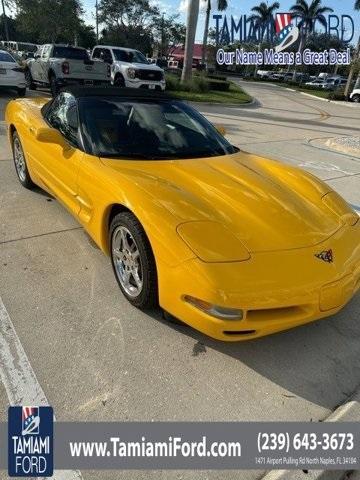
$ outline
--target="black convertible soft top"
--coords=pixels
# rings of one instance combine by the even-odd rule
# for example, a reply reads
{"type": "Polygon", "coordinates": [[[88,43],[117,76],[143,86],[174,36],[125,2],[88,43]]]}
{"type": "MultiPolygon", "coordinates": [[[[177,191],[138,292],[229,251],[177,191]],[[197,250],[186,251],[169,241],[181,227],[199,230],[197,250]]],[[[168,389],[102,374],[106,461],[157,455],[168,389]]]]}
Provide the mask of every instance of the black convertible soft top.
{"type": "Polygon", "coordinates": [[[69,86],[62,89],[61,91],[71,93],[75,98],[94,97],[114,97],[112,96],[135,99],[149,99],[158,100],[175,99],[167,92],[137,88],[123,88],[108,86],[110,87],[103,87],[73,86],[69,86]]]}

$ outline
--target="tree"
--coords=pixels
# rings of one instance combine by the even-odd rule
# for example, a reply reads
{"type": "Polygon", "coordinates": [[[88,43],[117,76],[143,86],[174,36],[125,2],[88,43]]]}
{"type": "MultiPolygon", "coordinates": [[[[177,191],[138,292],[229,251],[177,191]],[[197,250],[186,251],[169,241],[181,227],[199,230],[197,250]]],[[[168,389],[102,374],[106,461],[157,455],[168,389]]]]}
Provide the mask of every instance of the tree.
{"type": "Polygon", "coordinates": [[[185,25],[177,21],[179,15],[172,15],[166,18],[163,14],[156,22],[156,26],[153,30],[154,38],[154,47],[159,51],[159,56],[168,58],[176,47],[180,45],[184,45],[185,41],[185,31],[186,33],[185,25]]]}
{"type": "Polygon", "coordinates": [[[293,5],[290,9],[292,16],[300,20],[298,24],[301,34],[300,44],[299,48],[299,52],[302,52],[308,35],[314,31],[315,25],[317,21],[327,29],[327,23],[324,14],[333,12],[332,8],[321,5],[322,0],[312,0],[309,6],[306,0],[297,0],[295,5],[293,5]]]}
{"type": "MultiPolygon", "coordinates": [[[[212,9],[211,0],[207,0],[206,14],[205,19],[205,23],[203,39],[202,60],[202,62],[204,65],[207,61],[207,49],[209,30],[209,26],[211,10],[212,9]]],[[[228,5],[228,4],[227,0],[217,0],[217,10],[219,11],[223,11],[227,9],[228,5]]]]}
{"type": "MultiPolygon", "coordinates": [[[[357,68],[359,62],[360,54],[360,35],[359,37],[352,62],[346,85],[344,94],[347,99],[349,98],[350,90],[352,85],[352,81],[355,73],[355,69],[357,68]]],[[[356,10],[360,10],[360,0],[356,0],[354,5],[354,9],[356,10]]]]}
{"type": "Polygon", "coordinates": [[[154,19],[159,17],[160,13],[158,7],[154,6],[152,2],[148,0],[100,0],[98,5],[99,21],[104,24],[106,29],[125,27],[136,30],[140,27],[144,30],[154,27],[154,19]]]}
{"type": "MultiPolygon", "coordinates": [[[[259,33],[259,43],[258,50],[261,51],[261,46],[263,42],[266,28],[269,24],[274,22],[274,13],[280,6],[279,2],[275,2],[269,6],[266,2],[261,2],[259,5],[252,8],[251,11],[254,12],[249,18],[249,20],[254,22],[257,29],[259,33]]],[[[254,76],[256,76],[257,68],[257,64],[255,67],[254,76]]]]}
{"type": "Polygon", "coordinates": [[[33,42],[39,43],[48,42],[64,42],[73,43],[75,38],[81,28],[81,21],[80,17],[83,12],[80,0],[16,0],[16,5],[18,13],[16,19],[19,25],[19,31],[25,36],[29,36],[33,42]]]}
{"type": "Polygon", "coordinates": [[[184,62],[181,79],[181,83],[191,80],[192,74],[193,53],[196,31],[198,19],[199,9],[199,0],[189,0],[188,10],[187,17],[186,36],[185,43],[184,62]]]}

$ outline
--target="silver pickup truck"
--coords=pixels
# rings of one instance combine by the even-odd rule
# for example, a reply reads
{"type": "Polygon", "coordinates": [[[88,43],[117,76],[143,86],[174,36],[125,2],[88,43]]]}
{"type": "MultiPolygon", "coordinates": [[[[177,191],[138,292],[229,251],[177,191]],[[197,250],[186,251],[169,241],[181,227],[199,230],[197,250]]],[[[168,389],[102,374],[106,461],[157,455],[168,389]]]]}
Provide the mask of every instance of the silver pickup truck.
{"type": "Polygon", "coordinates": [[[46,86],[50,87],[52,95],[56,95],[61,87],[72,84],[89,85],[109,85],[111,78],[110,66],[99,60],[91,60],[86,50],[83,48],[66,45],[49,44],[41,45],[33,58],[27,61],[25,73],[26,82],[29,89],[35,89],[37,85],[46,86]]]}

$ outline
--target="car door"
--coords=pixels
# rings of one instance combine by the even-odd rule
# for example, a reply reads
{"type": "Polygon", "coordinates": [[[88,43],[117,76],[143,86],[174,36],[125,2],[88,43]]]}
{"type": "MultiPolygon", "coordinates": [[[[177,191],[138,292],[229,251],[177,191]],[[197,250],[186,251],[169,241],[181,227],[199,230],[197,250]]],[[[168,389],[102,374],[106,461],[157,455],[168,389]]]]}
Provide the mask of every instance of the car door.
{"type": "Polygon", "coordinates": [[[39,64],[39,81],[47,83],[49,81],[48,74],[49,60],[52,49],[52,45],[45,45],[42,51],[41,58],[39,64]]]}
{"type": "Polygon", "coordinates": [[[44,49],[45,45],[40,47],[39,48],[36,53],[32,62],[31,60],[31,73],[33,80],[38,81],[40,81],[40,69],[41,57],[43,49],[44,49]]]}
{"type": "Polygon", "coordinates": [[[44,184],[73,214],[77,215],[79,211],[79,203],[77,197],[77,182],[79,166],[84,154],[82,150],[79,127],[78,113],[76,99],[70,94],[65,92],[58,95],[46,111],[45,116],[45,120],[49,126],[58,130],[61,134],[62,140],[58,143],[49,143],[35,142],[37,145],[37,173],[44,184]]]}

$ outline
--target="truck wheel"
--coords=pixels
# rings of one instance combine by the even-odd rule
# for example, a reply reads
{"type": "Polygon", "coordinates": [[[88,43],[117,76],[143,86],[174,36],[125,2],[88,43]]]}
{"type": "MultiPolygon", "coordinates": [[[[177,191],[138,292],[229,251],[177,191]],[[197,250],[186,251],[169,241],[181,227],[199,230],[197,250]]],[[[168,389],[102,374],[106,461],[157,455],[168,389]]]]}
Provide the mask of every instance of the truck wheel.
{"type": "Polygon", "coordinates": [[[51,75],[49,79],[50,84],[50,88],[52,96],[55,97],[59,92],[59,87],[58,87],[55,75],[51,75]]]}
{"type": "Polygon", "coordinates": [[[124,78],[120,73],[116,74],[114,81],[114,86],[121,88],[124,88],[125,86],[125,82],[124,78]]]}
{"type": "Polygon", "coordinates": [[[352,101],[356,103],[360,103],[360,96],[359,94],[355,94],[352,98],[352,101]]]}
{"type": "Polygon", "coordinates": [[[36,90],[36,86],[33,81],[33,79],[31,73],[29,69],[28,68],[25,72],[25,78],[27,87],[31,90],[36,90]]]}
{"type": "Polygon", "coordinates": [[[26,87],[24,88],[18,88],[17,90],[19,98],[20,97],[24,97],[26,94],[26,87]]]}

